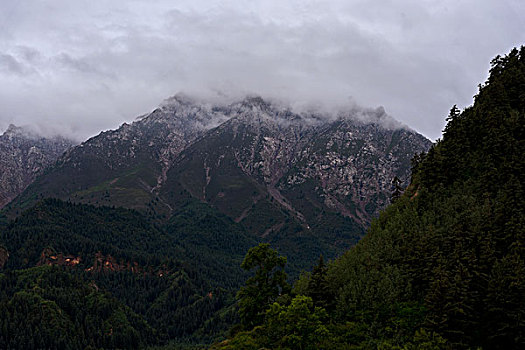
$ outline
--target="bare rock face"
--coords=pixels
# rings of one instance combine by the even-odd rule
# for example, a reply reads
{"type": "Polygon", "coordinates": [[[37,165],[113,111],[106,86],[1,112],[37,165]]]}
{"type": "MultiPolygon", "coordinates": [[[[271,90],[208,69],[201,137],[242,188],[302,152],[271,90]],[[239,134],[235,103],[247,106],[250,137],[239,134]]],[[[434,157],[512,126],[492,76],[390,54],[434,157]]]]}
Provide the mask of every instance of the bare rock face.
{"type": "Polygon", "coordinates": [[[167,100],[150,114],[140,117],[131,124],[124,124],[116,130],[106,131],[88,140],[77,147],[72,149],[60,160],[61,164],[71,164],[75,167],[82,167],[82,162],[86,163],[86,158],[96,158],[98,162],[97,166],[104,168],[110,173],[117,171],[114,176],[119,176],[118,171],[135,166],[141,166],[146,162],[150,162],[155,176],[155,181],[144,181],[144,185],[151,188],[159,186],[164,179],[163,175],[175,157],[188,145],[207,130],[223,122],[227,117],[218,113],[213,113],[208,106],[193,104],[191,98],[184,96],[176,96],[167,100]]]}
{"type": "Polygon", "coordinates": [[[48,167],[54,163],[67,149],[73,146],[73,142],[62,137],[48,138],[40,136],[26,129],[10,125],[3,135],[0,136],[0,209],[4,206],[19,194],[40,174],[48,167]]]}

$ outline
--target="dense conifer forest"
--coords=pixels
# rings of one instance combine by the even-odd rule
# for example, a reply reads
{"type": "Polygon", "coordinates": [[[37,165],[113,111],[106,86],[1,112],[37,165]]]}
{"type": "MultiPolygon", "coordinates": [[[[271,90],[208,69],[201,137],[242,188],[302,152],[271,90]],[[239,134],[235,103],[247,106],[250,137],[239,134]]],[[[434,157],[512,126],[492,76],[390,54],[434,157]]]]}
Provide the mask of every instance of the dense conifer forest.
{"type": "MultiPolygon", "coordinates": [[[[443,136],[427,153],[414,157],[411,184],[373,223],[367,234],[356,246],[326,266],[321,258],[312,272],[303,274],[289,293],[284,283],[269,294],[259,285],[266,280],[249,280],[238,295],[240,299],[241,323],[235,328],[233,337],[214,346],[219,349],[410,349],[521,349],[525,347],[525,209],[524,202],[525,148],[525,46],[492,60],[489,79],[480,88],[473,105],[460,112],[455,106],[451,109],[443,136]],[[246,294],[246,288],[257,286],[255,295],[246,294]]],[[[271,254],[265,253],[269,257],[257,266],[247,265],[260,273],[268,270],[271,254]]],[[[261,246],[248,254],[245,263],[266,248],[261,246]]],[[[282,264],[274,264],[273,276],[281,272],[282,264]]]]}
{"type": "Polygon", "coordinates": [[[141,214],[132,210],[67,203],[56,199],[45,199],[12,222],[2,224],[0,235],[0,314],[5,315],[0,326],[0,348],[50,348],[53,343],[59,348],[77,349],[88,346],[110,348],[144,347],[149,344],[163,344],[170,340],[188,343],[210,342],[236,322],[235,291],[247,277],[240,266],[245,251],[258,242],[244,232],[230,219],[198,203],[190,203],[174,215],[167,226],[160,227],[141,214]]]}
{"type": "Polygon", "coordinates": [[[59,349],[98,348],[177,348],[179,344],[227,349],[525,349],[525,203],[524,199],[525,150],[525,46],[493,59],[488,80],[480,86],[473,105],[462,111],[452,107],[443,136],[428,152],[413,157],[411,182],[404,191],[396,182],[391,205],[378,216],[361,242],[334,261],[309,262],[313,269],[293,280],[298,271],[287,271],[286,258],[268,244],[259,244],[258,239],[232,220],[203,203],[188,202],[163,225],[133,210],[67,203],[56,199],[45,199],[10,222],[0,215],[0,348],[55,348],[59,349]]]}

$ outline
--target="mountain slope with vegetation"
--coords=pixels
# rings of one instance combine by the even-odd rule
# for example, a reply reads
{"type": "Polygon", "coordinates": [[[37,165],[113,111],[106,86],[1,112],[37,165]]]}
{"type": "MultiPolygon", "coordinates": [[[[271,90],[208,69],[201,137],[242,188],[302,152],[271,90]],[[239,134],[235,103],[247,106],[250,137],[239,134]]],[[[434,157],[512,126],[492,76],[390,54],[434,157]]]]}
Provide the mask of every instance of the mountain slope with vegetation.
{"type": "MultiPolygon", "coordinates": [[[[223,332],[236,320],[233,291],[240,286],[246,275],[239,266],[246,251],[257,242],[256,238],[244,232],[240,226],[227,217],[200,203],[190,203],[175,214],[167,227],[157,226],[141,213],[129,209],[101,207],[69,203],[54,199],[46,199],[0,228],[0,273],[6,284],[0,291],[0,308],[5,307],[9,316],[3,324],[6,328],[0,328],[0,343],[14,349],[17,341],[29,348],[46,348],[53,344],[62,344],[67,348],[78,348],[90,345],[105,348],[139,346],[174,341],[197,342],[210,341],[223,332]],[[101,324],[111,323],[114,316],[126,329],[122,335],[113,327],[116,340],[106,334],[102,335],[101,324]],[[36,314],[30,330],[16,327],[24,317],[25,312],[36,314]],[[91,305],[91,299],[100,300],[102,310],[82,308],[82,302],[91,305]],[[52,304],[54,311],[44,319],[39,308],[46,303],[52,304]],[[31,300],[20,301],[21,306],[11,307],[18,295],[25,295],[31,291],[31,300]],[[31,332],[42,332],[42,341],[32,342],[31,332]],[[39,321],[57,325],[57,331],[49,329],[39,321]],[[62,339],[57,333],[61,329],[70,335],[62,339]],[[89,325],[79,324],[78,318],[86,319],[89,325]],[[66,300],[60,299],[64,292],[66,300]]],[[[103,328],[108,332],[112,327],[103,328]]]]}
{"type": "Polygon", "coordinates": [[[0,275],[0,343],[1,348],[19,349],[58,348],[62,349],[97,348],[142,348],[155,341],[156,336],[154,331],[145,320],[107,293],[100,291],[95,283],[89,284],[57,267],[43,266],[25,270],[11,271],[0,275]]]}
{"type": "Polygon", "coordinates": [[[346,110],[330,116],[309,112],[295,113],[278,104],[266,101],[259,97],[250,97],[240,102],[216,109],[231,118],[208,132],[180,153],[167,173],[166,179],[158,196],[175,209],[185,195],[207,203],[240,224],[248,231],[260,237],[288,256],[291,267],[295,270],[309,266],[304,263],[321,254],[333,257],[358,241],[371,219],[389,200],[389,191],[392,177],[408,177],[411,156],[429,148],[430,141],[397,123],[382,110],[346,110]]]}
{"type": "Polygon", "coordinates": [[[188,98],[180,96],[168,100],[161,106],[148,115],[142,116],[129,125],[125,123],[116,130],[105,131],[94,137],[71,149],[59,159],[56,165],[48,169],[42,176],[38,177],[20,197],[10,204],[11,215],[21,212],[43,198],[53,197],[80,203],[99,205],[112,205],[162,214],[167,214],[171,211],[164,203],[160,202],[154,192],[162,183],[173,158],[190,143],[226,117],[209,112],[206,106],[197,106],[188,98]]]}
{"type": "Polygon", "coordinates": [[[372,109],[349,107],[338,112],[303,111],[299,112],[279,103],[266,101],[259,97],[250,97],[231,103],[208,104],[179,94],[164,103],[161,107],[130,124],[124,124],[116,130],[104,132],[71,149],[19,196],[8,205],[4,212],[12,219],[43,198],[58,198],[76,203],[123,207],[138,210],[163,225],[189,202],[203,202],[242,226],[244,230],[270,243],[288,255],[291,266],[297,271],[308,266],[307,262],[322,253],[332,258],[358,241],[374,216],[389,202],[391,181],[393,177],[408,178],[411,156],[428,149],[432,142],[389,117],[382,108],[372,109]]]}
{"type": "Polygon", "coordinates": [[[524,191],[525,155],[525,46],[502,57],[498,56],[491,63],[490,76],[485,84],[481,85],[473,105],[462,111],[452,107],[442,139],[426,153],[414,158],[411,184],[404,193],[375,220],[367,234],[356,246],[326,267],[321,260],[312,273],[302,275],[287,301],[283,296],[268,299],[265,317],[253,330],[250,323],[241,324],[245,329],[231,339],[215,346],[226,349],[289,348],[424,349],[519,349],[525,346],[525,211],[524,191]]]}

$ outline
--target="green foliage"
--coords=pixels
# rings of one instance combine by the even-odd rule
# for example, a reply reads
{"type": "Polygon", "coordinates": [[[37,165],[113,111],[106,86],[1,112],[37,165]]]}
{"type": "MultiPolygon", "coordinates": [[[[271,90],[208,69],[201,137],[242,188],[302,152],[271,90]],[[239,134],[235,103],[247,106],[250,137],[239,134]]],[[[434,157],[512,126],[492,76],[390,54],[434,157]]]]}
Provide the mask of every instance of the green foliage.
{"type": "Polygon", "coordinates": [[[293,295],[307,295],[308,293],[310,283],[311,273],[312,272],[302,271],[299,276],[294,282],[292,292],[293,295]]]}
{"type": "Polygon", "coordinates": [[[128,261],[137,261],[142,265],[153,263],[152,258],[158,265],[166,258],[168,254],[172,255],[174,250],[168,250],[170,241],[168,236],[157,227],[149,222],[144,216],[133,210],[117,208],[98,207],[68,203],[55,199],[46,199],[27,211],[22,216],[11,222],[1,234],[2,238],[11,254],[7,268],[18,268],[35,266],[39,262],[44,248],[50,248],[60,254],[82,256],[82,265],[93,262],[94,256],[99,250],[105,254],[110,254],[128,261]],[[153,257],[149,252],[156,252],[153,257]]]}
{"type": "Polygon", "coordinates": [[[325,324],[327,317],[326,311],[318,307],[314,308],[313,303],[311,298],[304,296],[298,296],[291,301],[290,306],[283,306],[275,302],[266,313],[265,324],[265,331],[268,342],[268,348],[312,349],[317,349],[319,343],[321,343],[328,337],[329,332],[325,324]]]}
{"type": "Polygon", "coordinates": [[[284,268],[286,264],[286,258],[278,255],[277,251],[270,248],[269,244],[262,243],[257,246],[250,249],[247,254],[241,265],[242,268],[248,271],[255,269],[255,275],[249,278],[246,282],[245,286],[241,287],[237,295],[239,302],[239,313],[242,325],[249,329],[262,323],[266,309],[277,299],[279,295],[289,292],[290,288],[286,281],[287,277],[284,268]]]}
{"type": "MultiPolygon", "coordinates": [[[[316,343],[317,348],[344,349],[519,349],[525,347],[525,203],[524,199],[525,149],[525,46],[493,60],[489,78],[476,97],[474,105],[461,112],[454,105],[449,115],[443,138],[426,153],[413,157],[411,184],[373,223],[366,236],[355,246],[325,269],[321,260],[310,274],[302,274],[293,291],[313,297],[311,303],[327,307],[328,314],[321,324],[327,332],[322,343],[316,343]],[[336,305],[331,311],[327,303],[330,293],[335,297],[336,305]]],[[[298,295],[290,305],[274,304],[266,314],[265,322],[223,344],[227,349],[242,349],[244,344],[261,348],[301,348],[300,335],[304,319],[311,320],[304,311],[306,298],[298,295]]]]}
{"type": "Polygon", "coordinates": [[[248,234],[244,228],[225,215],[205,204],[192,201],[174,213],[166,226],[166,231],[178,246],[184,250],[186,260],[191,260],[193,264],[198,266],[203,278],[214,281],[223,288],[237,288],[243,283],[247,276],[245,272],[239,267],[247,250],[258,242],[255,236],[248,234]]]}
{"type": "Polygon", "coordinates": [[[0,347],[25,349],[38,348],[52,348],[71,349],[84,348],[88,346],[110,348],[139,348],[155,340],[154,332],[144,319],[134,313],[130,309],[107,294],[99,291],[57,267],[41,267],[14,272],[9,272],[0,279],[1,290],[0,299],[0,347]]]}
{"type": "Polygon", "coordinates": [[[403,188],[401,185],[402,182],[396,175],[391,182],[392,186],[391,199],[391,203],[393,203],[401,196],[403,192],[403,188]]]}
{"type": "Polygon", "coordinates": [[[440,350],[451,349],[451,347],[444,338],[437,334],[433,332],[428,332],[422,329],[416,331],[412,339],[408,341],[402,345],[393,345],[391,342],[387,341],[382,342],[378,347],[378,349],[383,350],[440,350]]]}
{"type": "Polygon", "coordinates": [[[452,107],[443,139],[425,155],[418,155],[413,162],[412,183],[404,194],[375,221],[366,237],[330,267],[328,274],[332,290],[339,293],[336,317],[340,320],[365,321],[372,339],[382,339],[378,344],[385,348],[443,348],[445,342],[452,348],[471,348],[481,346],[489,348],[521,348],[525,343],[523,318],[525,311],[523,269],[525,265],[525,255],[522,247],[525,230],[523,175],[525,171],[525,101],[523,93],[525,84],[525,47],[493,60],[490,77],[475,99],[475,104],[462,112],[452,107]],[[407,315],[398,308],[408,303],[413,305],[407,323],[396,329],[407,315]],[[408,335],[420,328],[421,332],[412,341],[408,335]]]}
{"type": "Polygon", "coordinates": [[[325,323],[327,319],[327,315],[325,310],[314,306],[311,298],[304,296],[296,296],[287,307],[274,302],[266,312],[263,324],[248,332],[242,332],[238,334],[232,339],[223,344],[219,344],[217,348],[226,349],[306,349],[318,349],[320,345],[328,339],[329,333],[328,329],[325,323]]]}
{"type": "Polygon", "coordinates": [[[63,266],[69,274],[100,290],[108,293],[141,317],[156,331],[155,342],[161,343],[170,339],[179,342],[211,342],[239,320],[233,306],[235,302],[233,290],[239,288],[245,275],[239,266],[246,251],[256,240],[245,233],[241,227],[225,216],[202,204],[191,204],[177,211],[166,228],[155,225],[143,215],[133,210],[82,205],[49,199],[41,202],[7,225],[0,233],[0,241],[6,242],[5,249],[0,247],[0,260],[5,261],[8,252],[7,262],[4,267],[7,273],[36,265],[49,264],[63,266]],[[65,260],[78,258],[78,264],[72,265],[65,260]]]}
{"type": "Polygon", "coordinates": [[[331,311],[335,306],[335,296],[329,286],[327,273],[328,269],[324,263],[324,259],[322,254],[319,259],[318,264],[314,267],[309,279],[307,289],[306,287],[305,295],[311,297],[313,301],[315,306],[321,307],[327,310],[331,311]]]}

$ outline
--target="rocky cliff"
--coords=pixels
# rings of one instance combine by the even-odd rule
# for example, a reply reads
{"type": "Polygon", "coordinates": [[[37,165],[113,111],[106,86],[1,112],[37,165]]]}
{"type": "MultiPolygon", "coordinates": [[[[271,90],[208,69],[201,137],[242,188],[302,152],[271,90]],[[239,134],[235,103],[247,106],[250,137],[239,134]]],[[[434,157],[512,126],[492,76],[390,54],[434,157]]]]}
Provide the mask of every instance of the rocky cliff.
{"type": "Polygon", "coordinates": [[[54,163],[67,149],[73,146],[73,142],[61,137],[48,138],[40,136],[33,132],[27,129],[10,125],[6,131],[0,137],[0,209],[19,194],[40,174],[48,167],[54,163]]]}

